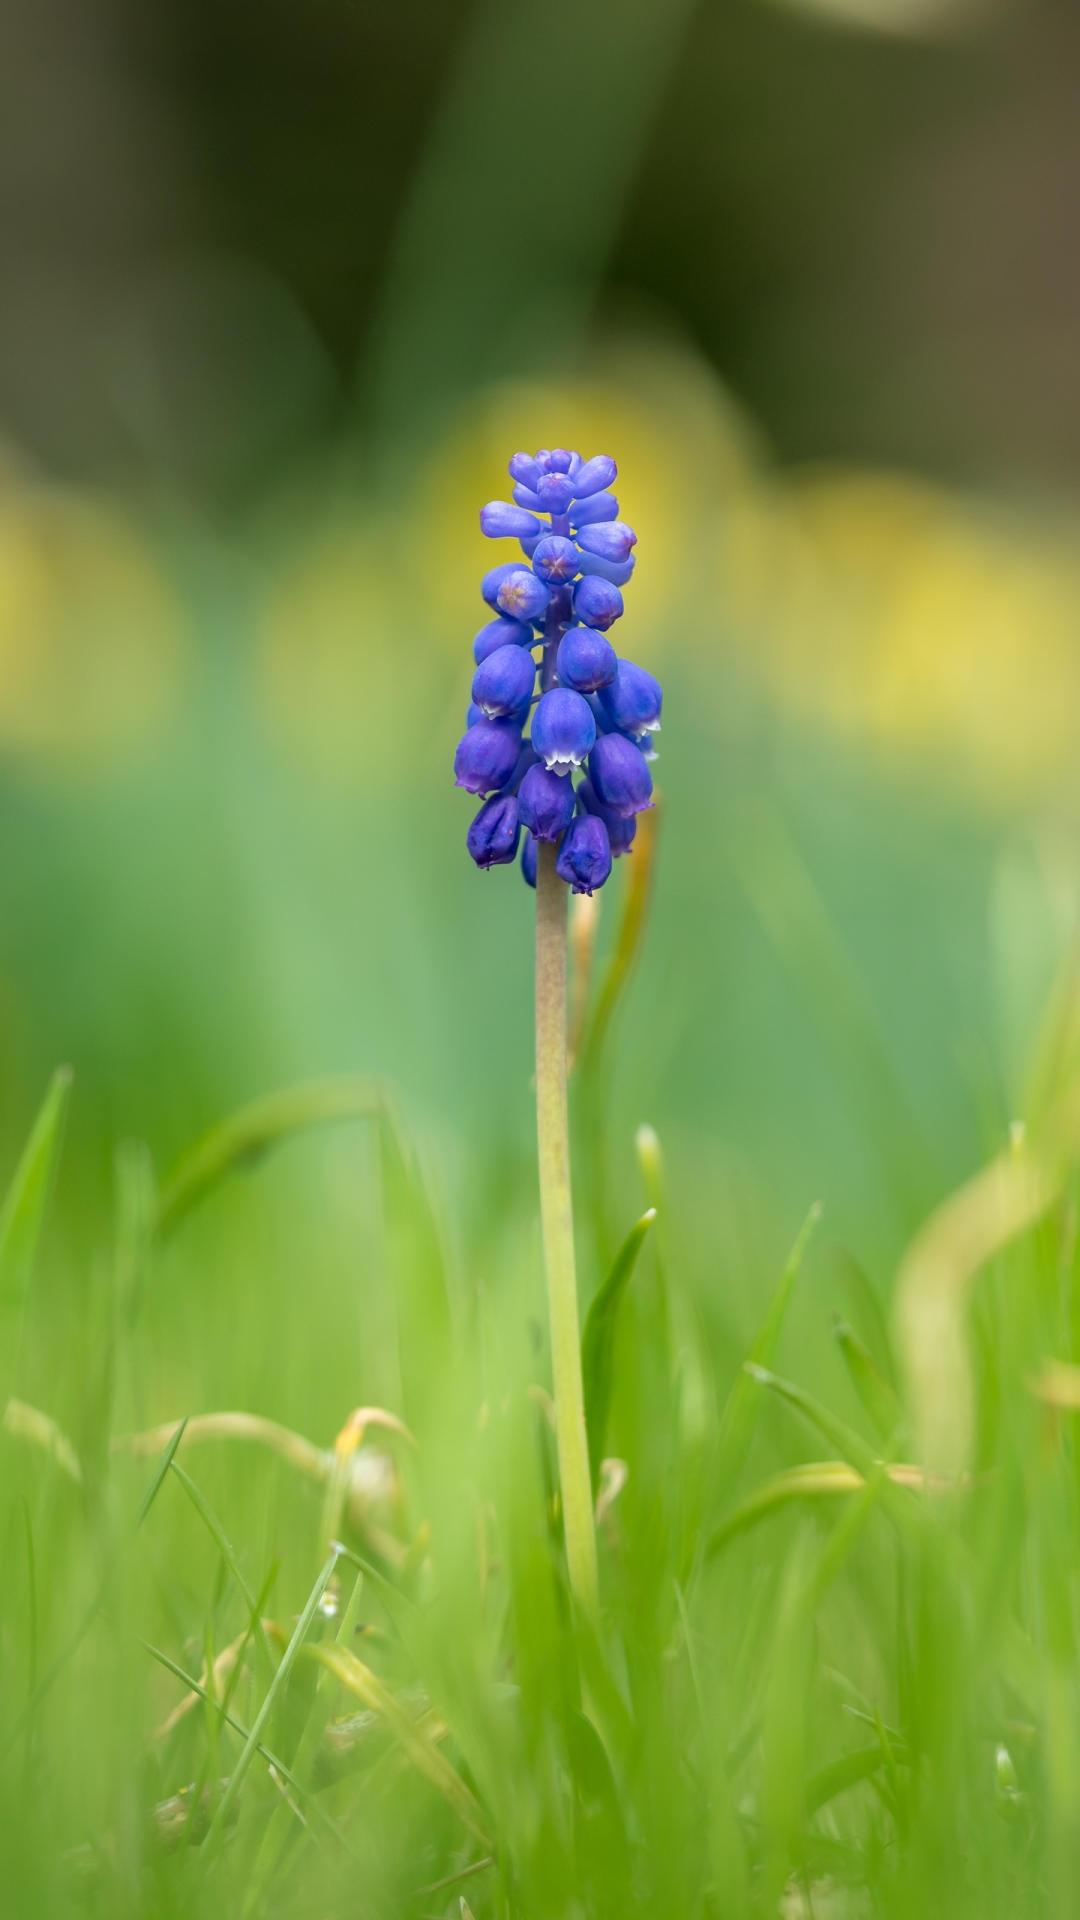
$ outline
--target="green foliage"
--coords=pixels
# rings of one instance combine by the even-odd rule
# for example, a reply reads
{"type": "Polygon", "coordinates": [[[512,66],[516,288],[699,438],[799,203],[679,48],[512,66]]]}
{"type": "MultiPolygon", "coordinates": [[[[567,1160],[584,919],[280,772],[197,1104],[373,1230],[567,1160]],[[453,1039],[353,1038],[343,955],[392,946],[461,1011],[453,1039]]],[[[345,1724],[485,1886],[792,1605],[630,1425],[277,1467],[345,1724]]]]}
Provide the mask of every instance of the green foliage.
{"type": "MultiPolygon", "coordinates": [[[[597,1634],[571,1624],[539,1356],[528,1349],[516,1303],[475,1297],[464,1310],[448,1291],[444,1234],[399,1121],[384,1144],[381,1235],[420,1435],[417,1451],[392,1441],[379,1408],[330,1415],[341,1434],[331,1457],[272,1421],[176,1420],[139,1495],[129,1442],[107,1449],[79,1505],[48,1417],[24,1400],[6,1420],[10,1491],[25,1545],[8,1570],[4,1670],[25,1693],[0,1762],[11,1883],[34,1914],[252,1914],[472,1915],[479,1920],[670,1913],[710,1920],[783,1914],[1067,1915],[1075,1856],[1077,1631],[1065,1588],[1080,1542],[1073,1373],[1063,1360],[1044,1376],[1040,1415],[1007,1282],[985,1303],[975,1389],[999,1410],[962,1475],[949,1480],[891,1452],[909,1422],[880,1321],[864,1335],[838,1313],[844,1268],[810,1310],[795,1286],[820,1209],[812,1209],[740,1366],[698,1330],[694,1361],[710,1390],[685,1394],[687,1322],[667,1329],[666,1448],[654,1450],[651,1373],[635,1349],[660,1323],[627,1308],[652,1209],[630,1231],[588,1314],[582,1347],[594,1446],[617,1457],[598,1485],[604,1614],[597,1634]],[[830,1313],[845,1369],[803,1381],[790,1321],[826,1332],[830,1313]],[[694,1476],[702,1527],[686,1567],[677,1519],[680,1475],[694,1476]],[[189,1432],[213,1474],[211,1495],[180,1464],[189,1432]],[[345,1537],[317,1558],[327,1485],[345,1537]],[[805,1435],[837,1457],[803,1459],[805,1435]],[[91,1790],[78,1755],[96,1753],[91,1790]]],[[[1048,1301],[1073,1264],[1071,1219],[1062,1211],[1012,1254],[1048,1301]]],[[[130,1214],[120,1210],[114,1285],[130,1285],[130,1214]]],[[[677,1221],[666,1223],[665,1283],[684,1260],[677,1221]]],[[[23,1190],[41,1180],[41,1124],[23,1190]]],[[[231,1149],[189,1162],[226,1171],[231,1149]]],[[[651,1134],[641,1145],[646,1172],[660,1157],[651,1134]]]]}

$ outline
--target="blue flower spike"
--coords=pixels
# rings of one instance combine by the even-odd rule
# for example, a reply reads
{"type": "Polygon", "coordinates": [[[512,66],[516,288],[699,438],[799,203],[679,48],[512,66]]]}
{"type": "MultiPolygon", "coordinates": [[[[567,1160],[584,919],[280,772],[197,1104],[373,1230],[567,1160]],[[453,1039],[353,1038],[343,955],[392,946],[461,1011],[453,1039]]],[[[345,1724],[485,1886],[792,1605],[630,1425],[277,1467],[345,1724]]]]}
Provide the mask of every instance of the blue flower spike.
{"type": "Polygon", "coordinates": [[[480,868],[511,864],[519,854],[523,879],[535,888],[540,843],[557,846],[555,871],[574,892],[590,894],[607,883],[614,859],[632,851],[638,813],[652,805],[653,740],[661,719],[662,691],[653,674],[618,655],[610,633],[625,611],[622,590],[634,571],[637,534],[619,515],[614,459],[558,447],[515,453],[508,462],[512,498],[491,500],[480,511],[481,530],[489,538],[515,541],[522,556],[490,568],[480,589],[490,615],[473,638],[474,671],[466,731],[454,755],[455,783],[483,801],[466,835],[469,854],[480,868]]]}

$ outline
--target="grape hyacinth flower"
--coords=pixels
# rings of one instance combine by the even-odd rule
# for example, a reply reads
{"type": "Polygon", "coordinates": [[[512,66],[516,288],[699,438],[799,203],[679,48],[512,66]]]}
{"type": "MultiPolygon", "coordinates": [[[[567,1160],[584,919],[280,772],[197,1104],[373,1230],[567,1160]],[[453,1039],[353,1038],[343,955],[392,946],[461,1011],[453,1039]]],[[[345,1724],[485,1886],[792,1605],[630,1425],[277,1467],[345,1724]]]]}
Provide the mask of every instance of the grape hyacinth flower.
{"type": "Polygon", "coordinates": [[[660,726],[661,686],[646,670],[619,656],[610,634],[624,613],[623,589],[634,574],[637,535],[619,515],[614,459],[556,448],[514,454],[509,463],[512,498],[487,502],[479,517],[484,535],[516,542],[521,554],[489,569],[480,588],[489,616],[473,638],[473,674],[466,732],[454,754],[455,783],[483,801],[467,832],[467,850],[481,869],[513,863],[519,848],[522,877],[536,892],[536,1088],[541,1210],[549,1308],[559,1470],[567,1564],[574,1603],[585,1617],[596,1617],[597,1573],[591,1480],[584,1410],[569,1172],[566,1039],[567,889],[588,895],[606,885],[615,859],[632,851],[638,813],[652,805],[653,737],[660,726]]]}
{"type": "MultiPolygon", "coordinates": [[[[600,823],[574,835],[574,846],[600,847],[605,832],[613,860],[630,851],[635,813],[651,805],[654,738],[660,724],[662,688],[647,670],[618,655],[610,634],[624,612],[622,588],[632,575],[637,535],[619,515],[614,459],[557,448],[517,454],[510,460],[511,500],[491,500],[480,512],[481,529],[489,538],[515,540],[524,556],[493,566],[484,576],[481,592],[492,616],[477,630],[467,731],[456,752],[456,783],[485,800],[495,793],[516,797],[533,762],[567,787],[564,794],[534,777],[519,812],[526,838],[521,869],[530,885],[536,866],[534,837],[557,847],[551,868],[575,891],[591,891],[606,884],[612,863],[603,857],[559,860],[561,841],[586,817],[600,823]],[[524,730],[533,758],[519,765],[524,730]]],[[[493,865],[484,833],[470,831],[469,850],[482,868],[493,865]]]]}

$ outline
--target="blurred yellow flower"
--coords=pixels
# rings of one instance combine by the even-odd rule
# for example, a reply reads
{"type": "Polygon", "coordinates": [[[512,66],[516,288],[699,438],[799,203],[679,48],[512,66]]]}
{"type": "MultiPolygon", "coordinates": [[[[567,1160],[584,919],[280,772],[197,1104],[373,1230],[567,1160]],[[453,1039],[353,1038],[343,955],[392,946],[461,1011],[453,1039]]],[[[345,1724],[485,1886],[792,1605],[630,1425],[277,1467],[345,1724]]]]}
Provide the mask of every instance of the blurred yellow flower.
{"type": "Polygon", "coordinates": [[[19,488],[7,481],[0,488],[0,748],[69,768],[116,758],[156,735],[176,703],[184,651],[184,625],[177,598],[161,568],[134,526],[114,506],[66,492],[19,488]]]}
{"type": "Polygon", "coordinates": [[[925,486],[895,476],[857,473],[817,473],[748,496],[729,518],[717,591],[733,610],[733,634],[782,701],[899,758],[913,759],[945,781],[960,779],[990,801],[1036,799],[1071,773],[1076,752],[1080,695],[1080,565],[1062,543],[925,486]]]}

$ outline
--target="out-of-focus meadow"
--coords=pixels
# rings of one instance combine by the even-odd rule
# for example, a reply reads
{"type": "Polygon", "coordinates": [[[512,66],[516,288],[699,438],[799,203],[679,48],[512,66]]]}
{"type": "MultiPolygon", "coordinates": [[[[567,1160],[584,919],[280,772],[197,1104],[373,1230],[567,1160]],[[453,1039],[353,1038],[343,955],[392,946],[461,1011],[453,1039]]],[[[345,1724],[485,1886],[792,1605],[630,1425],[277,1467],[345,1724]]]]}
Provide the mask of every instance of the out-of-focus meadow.
{"type": "MultiPolygon", "coordinates": [[[[65,1140],[17,1363],[17,1394],[92,1443],[102,1406],[116,1432],[224,1407],[265,1414],[327,1445],[355,1404],[401,1408],[401,1368],[371,1146],[363,1125],[307,1137],[194,1217],[118,1320],[113,1280],[142,1142],[159,1174],[220,1116],[275,1087],[335,1073],[387,1081],[427,1175],[451,1268],[529,1325],[541,1324],[530,1103],[532,898],[513,870],[479,875],[463,852],[469,805],[450,783],[490,553],[475,519],[516,447],[563,444],[618,457],[622,506],[641,538],[619,643],[665,681],[656,880],[645,941],[614,1025],[600,1135],[583,1144],[605,1215],[581,1225],[585,1291],[643,1203],[633,1130],[657,1128],[683,1287],[717,1354],[736,1357],[812,1201],[824,1216],[793,1322],[801,1376],[851,1410],[827,1315],[837,1274],[857,1263],[883,1303],[904,1249],[933,1206],[1000,1149],[1053,1065],[1080,926],[1080,557],[1074,527],[1080,468],[1080,281],[1067,221],[1080,175],[1071,79],[1080,51],[1076,16],[995,0],[813,0],[452,7],[97,5],[57,0],[7,21],[0,341],[0,1144],[12,1169],[54,1067],[75,1072],[65,1140]]],[[[248,1465],[206,1468],[225,1527],[261,1565],[301,1530],[287,1490],[248,1465]]],[[[47,1471],[7,1438],[6,1563],[21,1566],[26,1517],[48,1514],[47,1471]]],[[[58,1521],[49,1518],[41,1619],[66,1620],[58,1521]]],[[[63,1844],[80,1842],[78,1768],[56,1790],[63,1844]]],[[[624,869],[600,901],[600,949],[610,952],[624,869]]],[[[8,1675],[25,1664],[25,1598],[15,1598],[8,1675]]],[[[173,1597],[174,1653],[194,1629],[173,1597]]],[[[316,1566],[288,1576],[296,1611],[316,1566]]],[[[160,1588],[180,1577],[162,1547],[160,1588]]]]}

